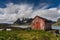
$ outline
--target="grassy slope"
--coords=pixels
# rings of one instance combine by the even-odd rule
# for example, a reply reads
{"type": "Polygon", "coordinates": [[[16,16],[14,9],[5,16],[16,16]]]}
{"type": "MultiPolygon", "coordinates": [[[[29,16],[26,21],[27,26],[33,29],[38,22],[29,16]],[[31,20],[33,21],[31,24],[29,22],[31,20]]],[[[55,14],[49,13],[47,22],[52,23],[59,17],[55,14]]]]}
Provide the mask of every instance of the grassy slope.
{"type": "Polygon", "coordinates": [[[39,31],[35,30],[37,31],[31,30],[19,30],[21,31],[16,30],[14,31],[0,31],[0,40],[56,40],[57,38],[54,33],[50,33],[45,31],[39,31]]]}

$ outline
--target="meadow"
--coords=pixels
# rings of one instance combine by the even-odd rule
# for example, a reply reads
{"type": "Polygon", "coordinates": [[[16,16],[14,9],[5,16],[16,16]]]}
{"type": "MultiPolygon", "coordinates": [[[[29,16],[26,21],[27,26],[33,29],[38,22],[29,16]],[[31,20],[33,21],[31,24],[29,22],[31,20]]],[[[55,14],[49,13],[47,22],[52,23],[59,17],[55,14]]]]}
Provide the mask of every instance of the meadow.
{"type": "Polygon", "coordinates": [[[10,31],[0,31],[0,40],[55,40],[59,39],[60,40],[60,33],[56,38],[56,34],[51,32],[44,31],[40,30],[39,31],[37,30],[14,30],[10,31]]]}

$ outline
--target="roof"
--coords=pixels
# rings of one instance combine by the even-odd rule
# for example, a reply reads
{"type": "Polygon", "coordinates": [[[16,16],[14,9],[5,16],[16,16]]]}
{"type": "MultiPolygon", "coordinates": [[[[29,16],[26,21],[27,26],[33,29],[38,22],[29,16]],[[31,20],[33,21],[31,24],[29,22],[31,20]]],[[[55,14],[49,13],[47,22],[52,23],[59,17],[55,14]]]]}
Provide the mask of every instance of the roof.
{"type": "Polygon", "coordinates": [[[52,22],[52,21],[45,18],[39,16],[35,16],[33,20],[37,17],[42,19],[46,21],[44,22],[52,22]]]}
{"type": "Polygon", "coordinates": [[[58,30],[56,29],[60,30],[60,26],[52,26],[52,29],[55,29],[58,30]]]}
{"type": "Polygon", "coordinates": [[[39,16],[35,16],[34,19],[37,17],[41,18],[42,19],[47,20],[44,18],[39,16]]]}

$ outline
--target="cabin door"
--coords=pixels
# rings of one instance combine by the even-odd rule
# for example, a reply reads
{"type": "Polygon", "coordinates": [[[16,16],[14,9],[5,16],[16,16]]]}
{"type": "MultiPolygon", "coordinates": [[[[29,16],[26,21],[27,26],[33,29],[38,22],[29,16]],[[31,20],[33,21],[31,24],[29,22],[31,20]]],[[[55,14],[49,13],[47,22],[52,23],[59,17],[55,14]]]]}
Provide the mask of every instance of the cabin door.
{"type": "Polygon", "coordinates": [[[36,29],[39,30],[40,30],[40,22],[36,22],[36,29]]]}

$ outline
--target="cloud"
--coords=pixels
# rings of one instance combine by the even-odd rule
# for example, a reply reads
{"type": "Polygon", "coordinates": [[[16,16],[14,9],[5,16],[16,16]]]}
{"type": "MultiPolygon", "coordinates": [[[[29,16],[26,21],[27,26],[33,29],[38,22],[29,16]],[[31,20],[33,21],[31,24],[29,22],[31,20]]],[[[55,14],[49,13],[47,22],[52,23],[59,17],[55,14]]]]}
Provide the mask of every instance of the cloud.
{"type": "Polygon", "coordinates": [[[52,9],[54,10],[48,9],[42,10],[38,9],[40,10],[36,10],[36,11],[32,13],[31,17],[33,17],[37,15],[38,15],[45,18],[55,21],[58,19],[56,18],[60,16],[60,13],[59,15],[57,8],[56,10],[52,9]]]}
{"type": "MultiPolygon", "coordinates": [[[[37,15],[38,15],[45,18],[56,21],[57,19],[60,15],[60,10],[59,10],[56,8],[45,9],[50,5],[45,5],[41,4],[44,5],[39,9],[35,10],[37,9],[33,10],[33,5],[27,4],[16,4],[10,3],[5,5],[8,7],[4,8],[0,8],[0,23],[13,23],[15,21],[19,18],[24,18],[22,17],[28,18],[32,18],[36,16],[37,15]]],[[[40,6],[41,6],[41,5],[40,4],[40,6]]]]}
{"type": "Polygon", "coordinates": [[[33,6],[32,8],[32,6],[25,4],[15,5],[12,3],[8,3],[10,4],[5,4],[8,6],[5,8],[0,8],[0,17],[0,22],[13,22],[17,20],[18,18],[27,17],[32,11],[33,6]],[[5,14],[1,15],[3,12],[5,14]]]}

